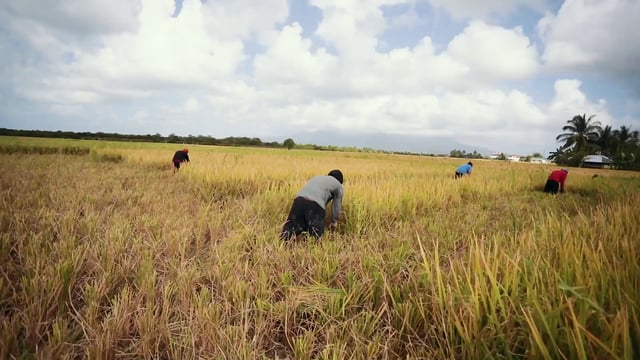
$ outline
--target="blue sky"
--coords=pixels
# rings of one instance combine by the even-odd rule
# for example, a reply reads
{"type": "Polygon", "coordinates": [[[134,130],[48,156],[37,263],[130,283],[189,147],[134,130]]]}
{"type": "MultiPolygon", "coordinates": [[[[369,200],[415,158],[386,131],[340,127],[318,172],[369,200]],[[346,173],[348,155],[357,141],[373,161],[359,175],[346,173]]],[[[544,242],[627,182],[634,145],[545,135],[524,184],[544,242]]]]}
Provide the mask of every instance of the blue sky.
{"type": "MultiPolygon", "coordinates": [[[[31,129],[224,136],[245,136],[283,139],[292,134],[315,131],[351,134],[381,133],[446,138],[492,150],[518,154],[551,151],[564,123],[575,114],[594,114],[603,124],[640,130],[640,32],[633,30],[640,13],[640,1],[634,0],[462,0],[454,2],[446,0],[206,0],[95,0],[52,0],[45,9],[38,0],[23,0],[0,3],[0,127],[31,129]]],[[[317,143],[331,143],[325,137],[317,143]]]]}

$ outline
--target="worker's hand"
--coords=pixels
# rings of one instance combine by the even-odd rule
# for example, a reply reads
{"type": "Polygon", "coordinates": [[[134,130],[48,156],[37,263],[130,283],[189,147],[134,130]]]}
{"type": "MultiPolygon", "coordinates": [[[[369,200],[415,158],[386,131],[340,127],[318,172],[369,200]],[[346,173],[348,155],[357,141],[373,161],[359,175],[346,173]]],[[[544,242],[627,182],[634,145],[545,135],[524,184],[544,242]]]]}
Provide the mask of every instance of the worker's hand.
{"type": "Polygon", "coordinates": [[[332,230],[336,230],[338,226],[338,223],[337,222],[333,222],[329,225],[329,229],[332,230]]]}
{"type": "Polygon", "coordinates": [[[564,189],[560,189],[560,193],[564,193],[565,192],[564,189]]]}

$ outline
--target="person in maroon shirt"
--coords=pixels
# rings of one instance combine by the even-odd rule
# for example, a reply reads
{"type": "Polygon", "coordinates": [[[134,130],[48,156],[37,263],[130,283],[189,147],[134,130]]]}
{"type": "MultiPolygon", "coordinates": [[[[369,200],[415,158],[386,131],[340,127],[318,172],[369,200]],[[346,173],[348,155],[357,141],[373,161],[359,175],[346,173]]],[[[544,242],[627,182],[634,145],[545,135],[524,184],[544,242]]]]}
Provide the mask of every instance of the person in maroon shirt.
{"type": "Polygon", "coordinates": [[[176,151],[172,159],[173,167],[173,171],[174,173],[178,171],[182,162],[189,162],[190,160],[188,154],[189,151],[186,147],[185,149],[176,151]]]}
{"type": "Polygon", "coordinates": [[[563,193],[568,172],[568,170],[564,169],[559,169],[551,172],[549,176],[545,185],[544,192],[547,193],[556,194],[559,192],[563,193]]]}

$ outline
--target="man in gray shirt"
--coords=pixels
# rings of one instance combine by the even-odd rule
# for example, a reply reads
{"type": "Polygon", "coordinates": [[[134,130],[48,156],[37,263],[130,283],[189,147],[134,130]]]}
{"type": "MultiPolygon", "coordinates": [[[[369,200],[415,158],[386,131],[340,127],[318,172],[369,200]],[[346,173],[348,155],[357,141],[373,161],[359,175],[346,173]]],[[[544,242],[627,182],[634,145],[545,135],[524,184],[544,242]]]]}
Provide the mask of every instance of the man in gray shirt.
{"type": "Polygon", "coordinates": [[[296,237],[304,231],[315,237],[319,238],[323,235],[325,227],[326,205],[332,200],[332,220],[330,228],[336,227],[340,212],[344,193],[343,182],[343,173],[339,170],[335,169],[330,171],[328,175],[324,176],[316,176],[311,179],[307,183],[296,195],[286,222],[283,227],[280,238],[285,241],[289,241],[292,237],[296,237]]]}

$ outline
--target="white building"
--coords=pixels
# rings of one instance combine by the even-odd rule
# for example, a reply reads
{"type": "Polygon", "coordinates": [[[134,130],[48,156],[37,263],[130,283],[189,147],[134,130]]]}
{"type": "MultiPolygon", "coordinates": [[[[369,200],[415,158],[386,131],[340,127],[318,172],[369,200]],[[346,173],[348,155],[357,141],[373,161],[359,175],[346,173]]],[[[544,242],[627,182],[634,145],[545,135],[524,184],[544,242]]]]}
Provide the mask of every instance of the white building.
{"type": "Polygon", "coordinates": [[[551,162],[548,160],[543,158],[537,157],[533,158],[531,158],[530,161],[531,163],[540,164],[548,164],[551,162]]]}

